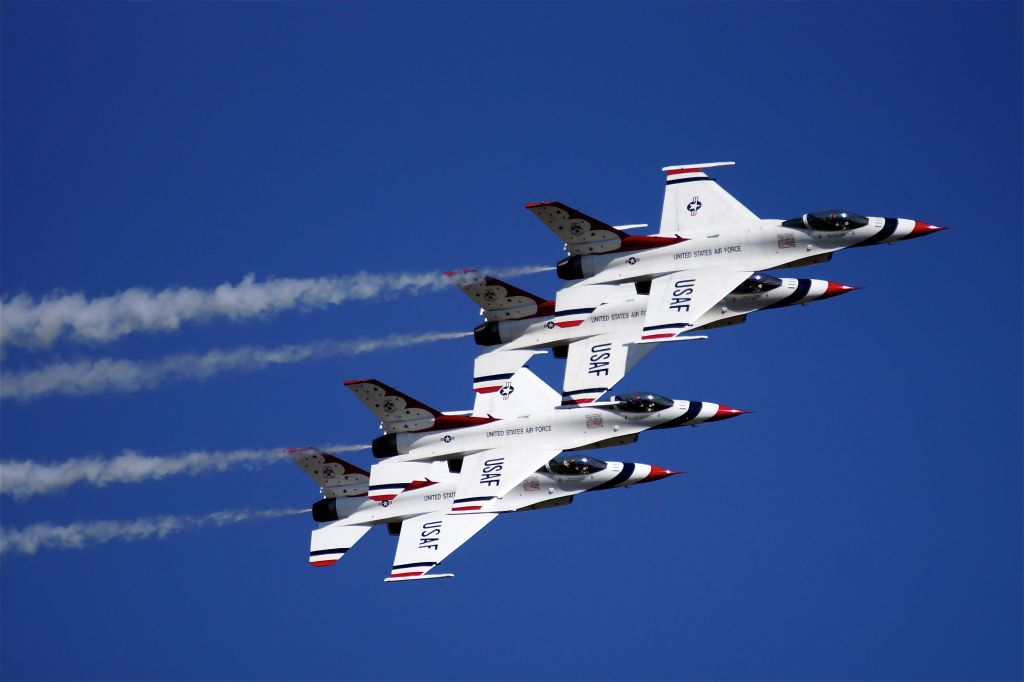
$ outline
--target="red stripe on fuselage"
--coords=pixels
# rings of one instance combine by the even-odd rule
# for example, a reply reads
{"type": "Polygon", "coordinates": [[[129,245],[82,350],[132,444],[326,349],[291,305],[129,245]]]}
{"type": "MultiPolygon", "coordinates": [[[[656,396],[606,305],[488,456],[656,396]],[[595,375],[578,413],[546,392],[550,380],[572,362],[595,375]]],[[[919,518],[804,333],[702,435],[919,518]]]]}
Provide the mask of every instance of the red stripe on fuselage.
{"type": "Polygon", "coordinates": [[[501,386],[492,386],[494,387],[475,388],[474,391],[481,394],[489,393],[494,392],[500,390],[501,386]]]}

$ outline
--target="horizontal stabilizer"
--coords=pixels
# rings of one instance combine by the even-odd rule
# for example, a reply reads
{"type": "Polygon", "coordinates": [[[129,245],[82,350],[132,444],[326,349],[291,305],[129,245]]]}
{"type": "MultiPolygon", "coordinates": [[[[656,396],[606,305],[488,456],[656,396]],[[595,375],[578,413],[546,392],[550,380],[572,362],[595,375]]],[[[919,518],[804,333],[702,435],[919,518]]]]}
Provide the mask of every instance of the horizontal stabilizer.
{"type": "Polygon", "coordinates": [[[358,497],[366,494],[369,480],[368,472],[331,454],[312,447],[299,447],[285,450],[290,458],[309,476],[319,484],[325,497],[358,497]]]}
{"type": "Polygon", "coordinates": [[[379,418],[386,433],[413,432],[435,429],[461,428],[491,421],[487,418],[445,414],[416,400],[392,387],[373,379],[346,380],[345,385],[379,418]]]}
{"type": "Polygon", "coordinates": [[[543,315],[550,315],[553,311],[553,303],[495,278],[475,270],[463,270],[445,273],[454,284],[482,308],[486,320],[493,321],[520,319],[543,315]]]}
{"type": "Polygon", "coordinates": [[[615,251],[620,248],[627,235],[612,226],[579,211],[560,202],[540,202],[526,205],[525,207],[553,231],[565,244],[571,255],[594,253],[603,253],[615,251]]]}

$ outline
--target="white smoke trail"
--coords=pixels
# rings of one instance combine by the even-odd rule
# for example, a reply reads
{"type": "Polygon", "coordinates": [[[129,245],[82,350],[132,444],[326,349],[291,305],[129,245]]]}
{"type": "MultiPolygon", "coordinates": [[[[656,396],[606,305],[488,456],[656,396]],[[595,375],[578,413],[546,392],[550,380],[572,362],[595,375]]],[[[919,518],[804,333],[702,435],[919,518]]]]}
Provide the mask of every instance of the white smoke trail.
{"type": "MultiPolygon", "coordinates": [[[[76,484],[85,483],[99,487],[117,483],[139,483],[181,474],[193,476],[208,472],[222,472],[235,467],[254,469],[269,465],[287,457],[284,448],[271,449],[222,451],[193,451],[174,456],[159,457],[128,450],[116,457],[110,458],[97,457],[70,459],[53,464],[22,460],[11,460],[0,462],[0,494],[11,494],[17,499],[64,490],[76,484]]],[[[318,448],[333,453],[368,449],[370,445],[328,445],[318,448]]]]}
{"type": "MultiPolygon", "coordinates": [[[[451,286],[442,272],[375,274],[361,272],[353,275],[301,279],[281,278],[258,282],[251,273],[236,284],[225,283],[213,289],[179,288],[156,291],[134,287],[109,296],[89,299],[80,293],[60,294],[55,292],[38,300],[24,293],[0,301],[0,347],[6,344],[27,348],[46,348],[66,333],[78,341],[109,342],[132,332],[176,331],[183,322],[221,317],[233,320],[269,316],[289,309],[314,310],[356,300],[366,300],[401,293],[415,295],[451,286]]],[[[495,271],[497,277],[512,277],[553,269],[545,266],[524,266],[495,271]]]]}
{"type": "Polygon", "coordinates": [[[155,537],[162,539],[171,534],[211,526],[218,527],[250,520],[273,518],[308,513],[308,509],[272,509],[260,511],[242,510],[217,512],[203,516],[166,516],[143,518],[130,521],[109,521],[82,522],[61,526],[45,523],[33,524],[20,529],[0,528],[0,556],[12,554],[34,554],[41,549],[61,548],[77,549],[118,540],[125,542],[135,542],[155,537]]]}
{"type": "Polygon", "coordinates": [[[187,379],[202,380],[223,371],[255,371],[274,365],[294,363],[310,359],[321,359],[338,356],[352,356],[387,348],[400,348],[442,340],[456,339],[468,336],[472,332],[433,332],[416,335],[396,334],[376,339],[346,340],[324,340],[307,344],[291,344],[272,348],[247,346],[228,351],[215,350],[202,354],[179,354],[156,360],[140,361],[106,358],[52,364],[35,370],[3,373],[0,383],[0,397],[26,400],[51,394],[86,395],[114,392],[134,392],[155,387],[166,381],[187,379]]]}

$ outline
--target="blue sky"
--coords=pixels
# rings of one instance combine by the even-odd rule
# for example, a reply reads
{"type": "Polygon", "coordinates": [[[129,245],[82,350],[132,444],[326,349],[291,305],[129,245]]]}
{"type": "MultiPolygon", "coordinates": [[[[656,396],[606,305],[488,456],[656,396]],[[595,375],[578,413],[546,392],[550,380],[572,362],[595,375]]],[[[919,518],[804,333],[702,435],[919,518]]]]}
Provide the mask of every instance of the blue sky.
{"type": "MultiPolygon", "coordinates": [[[[846,253],[798,274],[865,287],[833,301],[758,315],[703,342],[659,350],[622,383],[681,398],[714,401],[756,412],[727,423],[652,433],[606,456],[688,471],[656,485],[585,496],[570,508],[503,517],[447,561],[455,580],[386,586],[394,539],[376,530],[332,570],[307,566],[309,517],[292,516],[0,559],[0,675],[5,679],[1020,679],[1022,675],[1022,11],[1020,3],[286,4],[282,3],[2,3],[0,289],[5,300],[80,292],[90,300],[138,287],[210,289],[254,274],[256,281],[552,264],[562,256],[558,241],[521,206],[530,201],[561,200],[614,224],[659,221],[663,165],[735,159],[715,177],[759,216],[785,218],[837,205],[871,215],[907,217],[954,228],[928,239],[846,253]]],[[[464,339],[163,383],[146,391],[0,400],[2,459],[51,463],[136,450],[152,455],[370,440],[377,422],[341,385],[345,378],[374,376],[444,410],[470,407],[473,343],[464,339]]],[[[242,320],[185,321],[176,332],[133,333],[103,344],[63,336],[45,348],[4,347],[5,378],[62,362],[111,358],[144,361],[188,353],[471,329],[479,320],[471,303],[454,290],[390,296],[242,320]]],[[[28,526],[307,506],[318,492],[296,467],[281,462],[262,467],[0,500],[4,532],[28,526]]],[[[560,282],[546,272],[514,279],[523,288],[551,296],[560,282]]],[[[536,371],[557,383],[559,366],[546,357],[536,371]]]]}

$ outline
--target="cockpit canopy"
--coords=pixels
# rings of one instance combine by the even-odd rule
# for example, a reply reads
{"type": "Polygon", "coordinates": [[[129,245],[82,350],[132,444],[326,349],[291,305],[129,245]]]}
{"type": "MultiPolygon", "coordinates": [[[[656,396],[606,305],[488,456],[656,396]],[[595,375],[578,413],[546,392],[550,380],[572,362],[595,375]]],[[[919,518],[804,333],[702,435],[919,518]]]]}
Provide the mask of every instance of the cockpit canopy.
{"type": "Polygon", "coordinates": [[[592,456],[585,456],[574,453],[562,453],[549,461],[547,468],[551,473],[563,475],[585,475],[594,473],[604,469],[608,466],[604,461],[592,456]]]}
{"type": "Polygon", "coordinates": [[[761,293],[775,289],[779,287],[783,284],[782,280],[767,274],[755,272],[731,292],[737,294],[746,294],[761,293]]]}
{"type": "Polygon", "coordinates": [[[620,394],[615,397],[614,409],[624,412],[633,413],[650,413],[660,411],[672,406],[675,402],[670,399],[654,393],[634,392],[630,393],[620,394]]]}
{"type": "Polygon", "coordinates": [[[801,217],[788,220],[783,222],[783,226],[800,228],[805,227],[817,231],[823,231],[832,232],[849,230],[859,228],[867,225],[869,221],[867,217],[849,211],[839,210],[830,210],[806,214],[801,217]]]}

